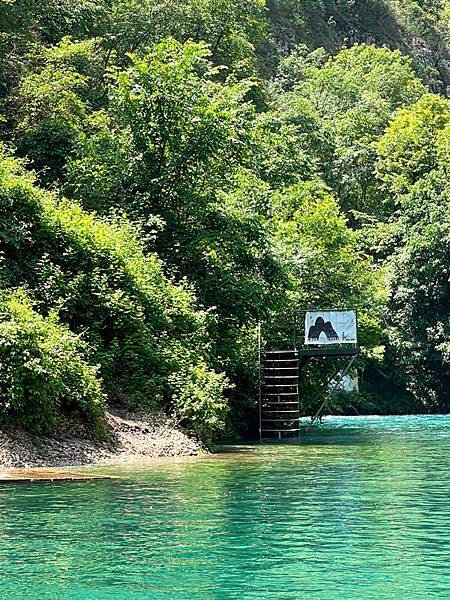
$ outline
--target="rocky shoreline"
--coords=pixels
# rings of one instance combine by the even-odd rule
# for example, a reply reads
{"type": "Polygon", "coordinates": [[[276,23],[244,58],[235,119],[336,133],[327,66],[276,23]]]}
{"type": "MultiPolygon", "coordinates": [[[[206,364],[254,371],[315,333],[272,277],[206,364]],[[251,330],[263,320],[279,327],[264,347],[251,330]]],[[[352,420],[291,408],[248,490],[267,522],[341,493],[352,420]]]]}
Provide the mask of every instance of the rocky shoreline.
{"type": "Polygon", "coordinates": [[[50,436],[37,437],[21,429],[0,429],[0,469],[19,468],[77,466],[84,465],[102,465],[135,461],[155,458],[191,456],[206,453],[199,442],[191,438],[175,426],[167,416],[160,414],[137,414],[112,411],[107,413],[109,435],[107,441],[100,442],[91,435],[88,428],[80,424],[68,423],[61,427],[50,436]]]}

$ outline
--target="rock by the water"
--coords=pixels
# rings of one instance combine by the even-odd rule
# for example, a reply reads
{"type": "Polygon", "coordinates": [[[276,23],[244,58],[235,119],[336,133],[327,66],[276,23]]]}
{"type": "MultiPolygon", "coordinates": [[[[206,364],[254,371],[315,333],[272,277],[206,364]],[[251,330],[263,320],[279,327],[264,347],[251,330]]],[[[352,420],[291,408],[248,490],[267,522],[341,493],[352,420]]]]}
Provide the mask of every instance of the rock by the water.
{"type": "Polygon", "coordinates": [[[200,443],[190,437],[174,425],[169,418],[161,414],[134,414],[121,411],[111,411],[106,415],[110,434],[107,441],[100,442],[91,435],[89,428],[80,424],[67,424],[56,431],[50,436],[38,437],[20,429],[13,428],[0,430],[0,468],[19,468],[72,466],[88,464],[106,464],[154,458],[197,455],[205,452],[200,443]]]}

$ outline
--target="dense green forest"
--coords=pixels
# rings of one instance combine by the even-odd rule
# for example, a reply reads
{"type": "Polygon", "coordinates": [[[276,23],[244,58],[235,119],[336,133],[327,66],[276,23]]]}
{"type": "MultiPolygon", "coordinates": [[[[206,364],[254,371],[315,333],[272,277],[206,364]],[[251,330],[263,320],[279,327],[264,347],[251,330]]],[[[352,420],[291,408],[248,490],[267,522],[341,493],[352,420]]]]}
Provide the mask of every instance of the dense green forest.
{"type": "MultiPolygon", "coordinates": [[[[450,83],[450,2],[437,0],[0,0],[0,418],[38,432],[47,431],[66,415],[78,415],[102,433],[106,404],[164,410],[205,441],[235,433],[246,435],[255,410],[257,325],[261,320],[267,346],[289,345],[294,315],[306,307],[356,307],[359,313],[362,384],[360,394],[335,399],[335,410],[386,413],[448,411],[450,402],[450,106],[445,94],[450,83]]],[[[314,388],[334,370],[330,362],[312,366],[304,375],[303,412],[312,415],[314,388]]]]}

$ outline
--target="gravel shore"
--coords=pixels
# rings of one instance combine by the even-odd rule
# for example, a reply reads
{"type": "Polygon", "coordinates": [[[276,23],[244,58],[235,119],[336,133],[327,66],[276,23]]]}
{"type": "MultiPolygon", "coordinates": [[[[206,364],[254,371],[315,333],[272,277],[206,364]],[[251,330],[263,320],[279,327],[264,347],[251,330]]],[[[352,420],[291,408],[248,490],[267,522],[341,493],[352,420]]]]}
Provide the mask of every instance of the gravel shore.
{"type": "Polygon", "coordinates": [[[49,437],[37,437],[19,429],[0,430],[0,468],[20,468],[73,466],[91,464],[107,464],[127,462],[149,458],[154,458],[198,455],[206,452],[200,444],[175,427],[167,417],[160,414],[148,415],[117,412],[110,412],[106,415],[111,438],[106,442],[99,442],[92,438],[87,428],[78,424],[68,424],[49,437]]]}

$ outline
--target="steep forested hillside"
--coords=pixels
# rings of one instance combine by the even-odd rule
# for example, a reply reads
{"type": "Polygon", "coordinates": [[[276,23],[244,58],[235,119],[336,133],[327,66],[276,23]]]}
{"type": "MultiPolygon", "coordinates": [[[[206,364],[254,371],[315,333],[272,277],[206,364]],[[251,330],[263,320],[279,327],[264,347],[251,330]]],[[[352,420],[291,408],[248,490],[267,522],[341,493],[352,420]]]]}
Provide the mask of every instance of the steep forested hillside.
{"type": "MultiPolygon", "coordinates": [[[[205,440],[249,428],[255,406],[257,323],[262,320],[268,346],[291,343],[292,320],[307,306],[354,306],[360,313],[362,392],[334,408],[381,412],[445,411],[450,403],[449,280],[450,234],[448,182],[450,111],[446,93],[450,80],[450,5],[443,1],[349,0],[184,0],[0,0],[0,418],[43,432],[68,413],[89,421],[101,432],[105,404],[164,409],[205,440]]],[[[311,415],[315,387],[334,369],[332,364],[313,367],[305,374],[303,410],[311,415]]]]}
{"type": "Polygon", "coordinates": [[[289,53],[297,45],[306,45],[310,50],[322,47],[332,53],[338,52],[342,46],[349,46],[360,43],[399,49],[402,53],[411,57],[416,71],[434,91],[444,92],[450,81],[449,27],[450,7],[445,0],[274,0],[268,2],[271,31],[283,53],[289,53]]]}

